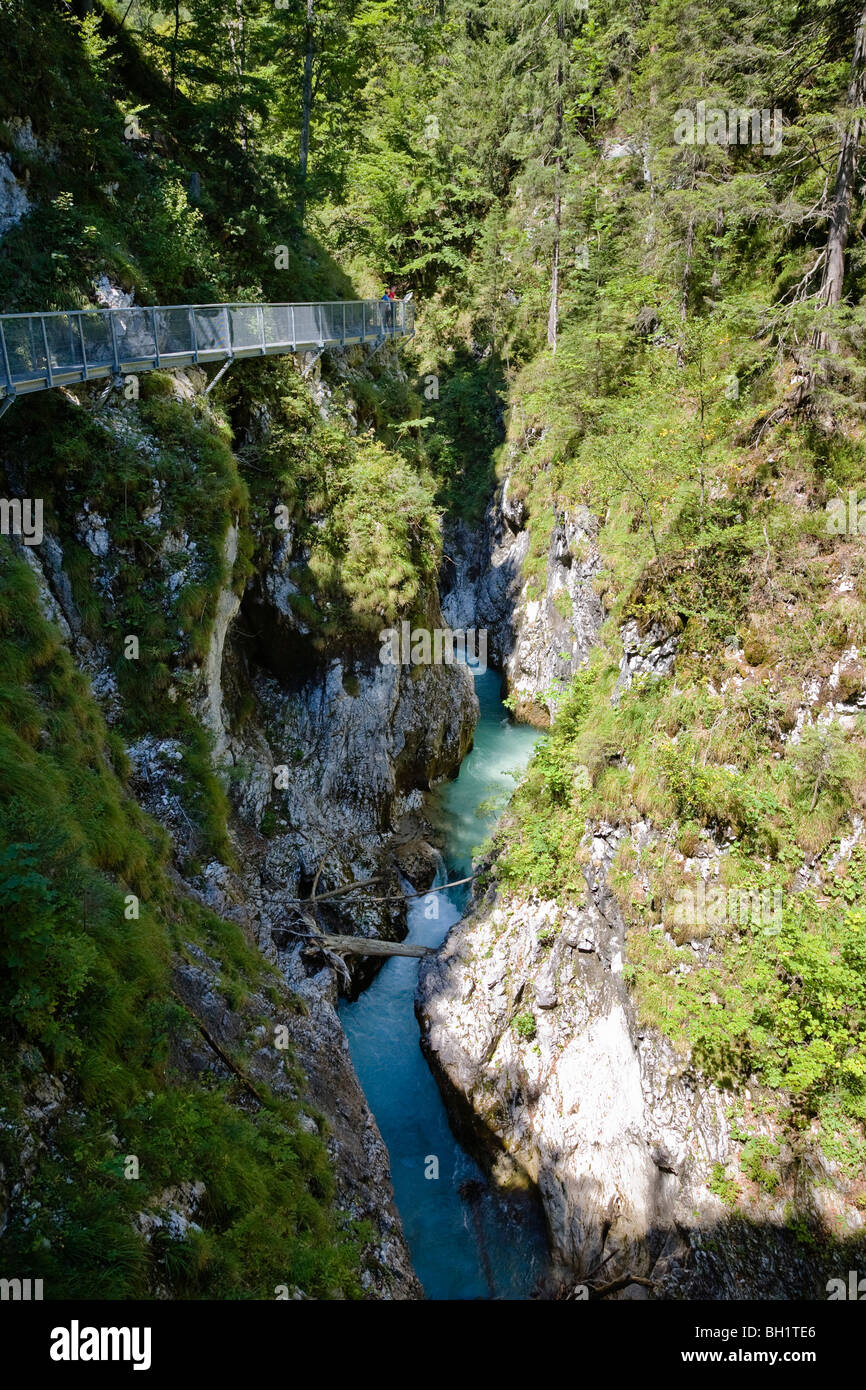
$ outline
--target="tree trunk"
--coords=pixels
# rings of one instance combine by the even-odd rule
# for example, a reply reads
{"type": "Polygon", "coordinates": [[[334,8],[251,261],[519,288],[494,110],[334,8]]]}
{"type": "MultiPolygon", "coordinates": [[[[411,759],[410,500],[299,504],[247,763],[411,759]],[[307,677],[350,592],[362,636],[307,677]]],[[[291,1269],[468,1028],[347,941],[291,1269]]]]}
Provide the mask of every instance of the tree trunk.
{"type": "MultiPolygon", "coordinates": [[[[820,298],[822,305],[832,306],[841,302],[845,267],[845,254],[850,228],[852,194],[857,171],[862,120],[857,116],[843,133],[830,209],[830,223],[820,298]]],[[[860,14],[856,35],[847,99],[848,110],[855,110],[863,106],[866,98],[866,6],[860,14]]],[[[826,330],[816,330],[813,339],[814,346],[820,350],[836,352],[838,345],[826,330]]]]}
{"type": "MultiPolygon", "coordinates": [[[[692,261],[694,246],[695,222],[693,213],[689,220],[685,246],[685,259],[683,271],[681,293],[681,323],[686,324],[688,310],[688,299],[691,281],[692,261]]],[[[677,366],[682,367],[685,361],[684,341],[681,337],[677,355],[677,366]]]]}
{"type": "Polygon", "coordinates": [[[315,48],[314,39],[314,0],[306,0],[305,51],[302,96],[302,114],[299,155],[299,184],[298,207],[299,217],[303,217],[306,200],[306,185],[309,153],[311,117],[313,101],[313,69],[315,48]]]}
{"type": "Polygon", "coordinates": [[[170,93],[171,105],[174,106],[176,97],[177,63],[177,51],[180,22],[180,0],[175,0],[174,11],[174,26],[171,50],[170,93]]]}
{"type": "Polygon", "coordinates": [[[557,17],[557,38],[559,49],[556,78],[557,94],[555,113],[554,147],[556,151],[555,164],[554,208],[553,213],[554,232],[551,295],[547,332],[547,341],[552,353],[556,351],[558,331],[559,299],[559,280],[561,237],[561,200],[563,119],[563,96],[564,74],[562,51],[564,40],[564,20],[561,10],[557,17]]]}
{"type": "Polygon", "coordinates": [[[556,184],[554,196],[554,234],[551,295],[547,332],[547,343],[555,354],[557,344],[559,295],[559,273],[561,230],[561,159],[557,156],[556,167],[556,184]]]}
{"type": "MultiPolygon", "coordinates": [[[[226,26],[234,71],[237,79],[239,93],[243,94],[243,86],[246,70],[246,30],[243,0],[235,0],[235,19],[226,19],[226,26]]],[[[246,151],[249,147],[251,124],[250,114],[241,102],[239,114],[239,139],[242,149],[246,151]]]]}

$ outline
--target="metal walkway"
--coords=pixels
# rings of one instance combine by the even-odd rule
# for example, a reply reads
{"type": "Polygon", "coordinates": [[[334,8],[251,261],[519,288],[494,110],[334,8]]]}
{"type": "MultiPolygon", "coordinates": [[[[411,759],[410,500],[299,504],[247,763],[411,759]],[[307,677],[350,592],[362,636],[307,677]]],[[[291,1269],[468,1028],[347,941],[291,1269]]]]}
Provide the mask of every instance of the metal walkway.
{"type": "Polygon", "coordinates": [[[370,342],[379,345],[387,339],[414,335],[414,304],[409,300],[364,300],[292,304],[227,304],[103,309],[0,316],[0,414],[4,413],[18,395],[94,379],[238,359],[370,342]]]}

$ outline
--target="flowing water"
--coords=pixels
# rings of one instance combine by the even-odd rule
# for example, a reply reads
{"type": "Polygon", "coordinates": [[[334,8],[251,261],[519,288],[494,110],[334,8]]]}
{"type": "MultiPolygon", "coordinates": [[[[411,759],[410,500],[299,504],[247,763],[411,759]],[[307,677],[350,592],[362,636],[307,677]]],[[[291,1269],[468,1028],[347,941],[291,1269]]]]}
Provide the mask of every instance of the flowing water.
{"type": "MultiPolygon", "coordinates": [[[[390,1153],[394,1192],[416,1270],[429,1299],[529,1298],[547,1266],[547,1244],[537,1200],[526,1195],[504,1195],[489,1186],[482,1172],[453,1136],[438,1088],[421,1052],[413,1002],[418,966],[415,958],[389,958],[369,988],[354,1002],[343,1002],[340,1011],[356,1070],[390,1153]],[[433,1157],[438,1160],[438,1178],[427,1177],[433,1157]]],[[[516,783],[510,774],[524,770],[539,735],[529,727],[512,724],[499,698],[500,676],[491,670],[474,676],[481,708],[473,749],[462,764],[458,778],[436,791],[431,816],[442,833],[445,870],[438,882],[454,881],[471,873],[472,853],[492,828],[516,783]]],[[[409,940],[437,947],[466,909],[468,886],[410,900],[408,907],[409,940]],[[433,901],[438,901],[438,918],[429,918],[433,901]]]]}

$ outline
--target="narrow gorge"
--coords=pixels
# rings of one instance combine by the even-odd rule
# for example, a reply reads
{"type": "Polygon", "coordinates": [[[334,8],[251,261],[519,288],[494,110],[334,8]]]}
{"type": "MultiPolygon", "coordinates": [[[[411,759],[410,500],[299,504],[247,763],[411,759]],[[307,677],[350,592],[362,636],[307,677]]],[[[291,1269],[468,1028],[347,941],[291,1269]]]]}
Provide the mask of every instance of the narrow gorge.
{"type": "Polygon", "coordinates": [[[0,1302],[44,1302],[81,1333],[80,1303],[121,1306],[131,1326],[193,1330],[179,1363],[229,1342],[221,1305],[245,1305],[242,1344],[266,1355],[299,1329],[287,1304],[593,1303],[642,1375],[646,1341],[615,1335],[659,1314],[659,1370],[709,1335],[775,1360],[773,1304],[816,1306],[866,1298],[866,342],[863,167],[866,23],[862,0],[794,0],[778,14],[754,3],[526,0],[186,0],[0,0],[0,1092],[0,1302]]]}

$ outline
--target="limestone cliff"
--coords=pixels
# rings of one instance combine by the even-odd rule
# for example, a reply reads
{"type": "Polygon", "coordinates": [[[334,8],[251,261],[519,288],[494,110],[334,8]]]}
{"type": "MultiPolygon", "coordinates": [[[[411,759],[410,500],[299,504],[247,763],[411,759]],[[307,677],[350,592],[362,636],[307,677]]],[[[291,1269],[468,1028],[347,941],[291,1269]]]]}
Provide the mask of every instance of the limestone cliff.
{"type": "MultiPolygon", "coordinates": [[[[824,1158],[813,1143],[782,1151],[784,1182],[770,1196],[754,1184],[734,1214],[713,1180],[731,1155],[731,1096],[709,1083],[687,1054],[639,1023],[622,974],[628,955],[627,932],[606,876],[624,829],[600,825],[588,840],[586,905],[572,908],[491,888],[472,913],[453,929],[437,957],[422,964],[416,1001],[425,1051],[453,1105],[466,1103],[477,1122],[474,1138],[501,1179],[508,1182],[511,1164],[538,1185],[551,1235],[562,1297],[579,1285],[602,1285],[625,1278],[620,1298],[823,1298],[826,1280],[839,1274],[838,1259],[814,1243],[799,1241],[790,1221],[792,1202],[815,1226],[863,1253],[863,1217],[840,1165],[824,1158]]],[[[632,838],[650,835],[648,827],[632,826],[632,838]]],[[[757,1093],[752,1114],[761,1114],[757,1093]]]]}
{"type": "Polygon", "coordinates": [[[487,628],[489,662],[502,670],[505,690],[514,699],[517,718],[543,726],[549,722],[551,703],[544,700],[545,693],[567,681],[582,664],[603,620],[602,603],[592,583],[601,566],[597,546],[598,522],[584,506],[562,513],[555,518],[543,555],[541,579],[533,583],[525,572],[531,541],[524,504],[511,497],[508,475],[487,507],[482,524],[477,530],[458,522],[449,529],[445,548],[449,558],[443,574],[443,613],[450,626],[487,628]]]}
{"type": "MultiPolygon", "coordinates": [[[[196,963],[177,963],[176,992],[212,1041],[177,1058],[186,1071],[228,1073],[217,1049],[242,1051],[250,1075],[303,1106],[306,1122],[325,1136],[336,1180],[337,1204],[347,1220],[367,1223],[374,1233],[363,1254],[361,1281],[370,1296],[381,1299],[421,1297],[391,1192],[388,1154],[353,1069],[336,1008],[338,988],[357,988],[368,968],[356,957],[351,976],[341,960],[303,941],[312,926],[397,938],[406,932],[400,879],[407,840],[416,843],[423,831],[422,794],[438,780],[455,773],[470,743],[478,709],[471,678],[463,666],[415,668],[381,665],[376,641],[342,640],[315,647],[288,601],[304,551],[286,536],[238,593],[239,518],[232,516],[225,531],[222,569],[226,578],[216,601],[206,648],[195,665],[173,670],[169,701],[184,700],[211,742],[213,768],[228,790],[228,854],[202,856],[202,835],[185,808],[181,790],[185,739],[146,733],[128,746],[132,789],[142,807],[160,821],[172,838],[177,888],[236,924],[284,977],[278,1002],[261,993],[240,1011],[229,1003],[221,983],[221,962],[189,943],[183,952],[196,963]],[[298,900],[372,878],[376,889],[323,902],[314,920],[298,900]],[[285,1023],[295,1069],[287,1076],[272,1040],[279,1023],[285,1023]]],[[[108,645],[100,633],[88,636],[58,536],[48,534],[40,551],[22,551],[37,575],[44,614],[57,624],[112,726],[123,712],[108,645]]],[[[156,480],[148,512],[147,583],[157,584],[167,606],[201,564],[196,542],[166,521],[162,485],[156,480]]],[[[66,523],[69,531],[92,558],[96,584],[110,615],[114,602],[117,556],[125,550],[114,518],[95,492],[66,523]]],[[[157,463],[163,443],[158,434],[142,428],[134,409],[109,404],[101,418],[107,442],[116,437],[157,463]]],[[[174,1193],[163,1204],[177,1221],[193,1221],[199,1195],[174,1193]]],[[[173,398],[190,404],[200,383],[193,371],[172,381],[173,398]]],[[[317,380],[314,387],[323,416],[328,412],[329,388],[317,380]]],[[[442,623],[435,592],[427,600],[431,625],[442,623]]]]}
{"type": "MultiPolygon", "coordinates": [[[[813,1130],[793,1141],[778,1129],[757,1082],[744,1090],[723,1090],[704,1075],[688,1049],[640,1022],[629,985],[629,931],[612,886],[614,859],[627,842],[631,864],[656,845],[688,875],[715,882],[731,840],[716,842],[708,830],[684,859],[646,818],[622,824],[588,821],[578,856],[585,885],[583,900],[562,903],[539,892],[508,890],[498,882],[496,851],[484,866],[488,888],[451,932],[437,956],[421,965],[416,1001],[424,1049],[446,1096],[496,1179],[506,1183],[526,1174],[539,1188],[551,1234],[560,1297],[608,1286],[617,1298],[825,1298],[826,1280],[840,1273],[841,1245],[855,1263],[864,1253],[862,1201],[855,1176],[823,1151],[813,1130]],[[778,1155],[777,1170],[768,1176],[757,1164],[738,1190],[724,1179],[742,1148],[746,1120],[752,1139],[778,1155]]],[[[455,562],[443,606],[453,623],[488,625],[519,714],[529,718],[547,682],[575,670],[598,636],[603,612],[590,582],[599,568],[595,520],[583,514],[556,519],[546,559],[543,597],[528,599],[524,570],[530,547],[521,506],[509,504],[507,482],[488,511],[479,537],[461,528],[449,539],[455,562]],[[572,619],[564,617],[555,595],[568,594],[572,619]]],[[[679,640],[654,623],[642,632],[634,620],[621,625],[619,674],[610,697],[615,706],[636,680],[661,681],[673,668],[679,640]]],[[[669,973],[671,991],[679,973],[707,966],[712,946],[697,931],[687,945],[692,965],[677,958],[669,973]]],[[[635,893],[649,901],[653,889],[636,868],[635,893]]],[[[847,856],[858,839],[859,821],[839,852],[847,856]]],[[[521,831],[506,818],[502,842],[521,831]]],[[[661,921],[653,929],[675,946],[661,921]]]]}

